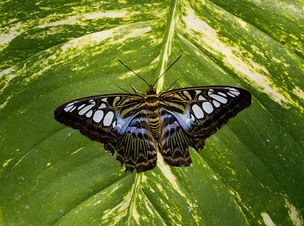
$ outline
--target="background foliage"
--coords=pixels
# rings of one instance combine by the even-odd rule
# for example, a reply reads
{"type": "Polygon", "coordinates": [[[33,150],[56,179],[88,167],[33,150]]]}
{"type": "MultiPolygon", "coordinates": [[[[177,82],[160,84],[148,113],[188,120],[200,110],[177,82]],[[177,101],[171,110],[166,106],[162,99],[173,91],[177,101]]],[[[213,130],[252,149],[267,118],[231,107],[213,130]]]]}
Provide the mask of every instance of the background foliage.
{"type": "Polygon", "coordinates": [[[3,225],[54,224],[68,225],[79,224],[138,224],[143,223],[197,225],[303,225],[304,189],[304,138],[303,101],[304,49],[303,2],[295,0],[287,1],[224,0],[201,1],[174,0],[168,1],[142,1],[130,0],[108,1],[19,1],[9,0],[1,3],[0,66],[0,167],[0,221],[3,225]],[[91,95],[122,92],[118,86],[131,91],[129,84],[143,91],[147,88],[146,84],[120,65],[116,59],[121,60],[152,84],[167,66],[180,55],[184,55],[166,74],[156,87],[159,91],[168,89],[174,80],[178,78],[175,87],[210,85],[231,85],[245,88],[253,94],[253,104],[206,141],[206,147],[199,153],[190,148],[193,164],[189,167],[168,167],[159,153],[157,166],[152,170],[141,173],[126,173],[112,155],[105,151],[100,143],[93,142],[79,133],[56,122],[52,115],[55,108],[70,100],[91,95]]]}

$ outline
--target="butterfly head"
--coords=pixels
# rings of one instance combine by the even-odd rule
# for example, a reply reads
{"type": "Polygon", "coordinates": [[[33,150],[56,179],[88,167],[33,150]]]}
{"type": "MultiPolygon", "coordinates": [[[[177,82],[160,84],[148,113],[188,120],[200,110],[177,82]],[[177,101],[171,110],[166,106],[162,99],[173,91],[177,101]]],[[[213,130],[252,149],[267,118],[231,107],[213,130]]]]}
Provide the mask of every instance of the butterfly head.
{"type": "Polygon", "coordinates": [[[156,94],[156,89],[151,85],[148,86],[150,87],[146,90],[147,94],[147,95],[151,95],[156,94]]]}
{"type": "MultiPolygon", "coordinates": [[[[141,79],[148,85],[150,86],[149,87],[146,91],[148,96],[149,95],[155,95],[156,93],[156,88],[155,90],[154,86],[165,73],[180,59],[181,55],[164,71],[158,78],[157,78],[153,85],[149,85],[149,83],[142,77],[135,72],[122,62],[123,61],[118,60],[120,63],[136,75],[141,79]]],[[[144,94],[138,91],[131,85],[131,86],[135,92],[136,93],[137,93],[144,94]]],[[[173,85],[175,83],[174,81],[173,85]]]]}

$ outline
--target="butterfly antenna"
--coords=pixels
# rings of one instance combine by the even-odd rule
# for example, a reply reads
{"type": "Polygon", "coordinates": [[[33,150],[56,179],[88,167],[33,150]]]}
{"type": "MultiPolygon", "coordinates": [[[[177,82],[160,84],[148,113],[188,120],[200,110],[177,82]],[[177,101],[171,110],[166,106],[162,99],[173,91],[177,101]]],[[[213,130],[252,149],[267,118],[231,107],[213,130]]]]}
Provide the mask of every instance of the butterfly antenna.
{"type": "Polygon", "coordinates": [[[173,85],[178,81],[178,77],[169,87],[168,90],[174,89],[173,85]],[[172,88],[171,89],[171,87],[172,87],[172,88]]]}
{"type": "Polygon", "coordinates": [[[125,92],[130,94],[130,92],[125,89],[121,87],[117,86],[117,87],[125,92]]]}
{"type": "Polygon", "coordinates": [[[139,77],[140,78],[149,86],[151,85],[143,78],[135,72],[122,62],[123,61],[118,60],[119,62],[129,70],[139,77]]]}
{"type": "Polygon", "coordinates": [[[157,82],[170,68],[180,59],[182,55],[180,55],[166,70],[160,75],[154,83],[153,86],[154,88],[154,86],[157,82]]]}
{"type": "Polygon", "coordinates": [[[145,94],[137,90],[134,86],[130,84],[131,87],[134,91],[136,95],[138,93],[145,96],[145,94]]]}

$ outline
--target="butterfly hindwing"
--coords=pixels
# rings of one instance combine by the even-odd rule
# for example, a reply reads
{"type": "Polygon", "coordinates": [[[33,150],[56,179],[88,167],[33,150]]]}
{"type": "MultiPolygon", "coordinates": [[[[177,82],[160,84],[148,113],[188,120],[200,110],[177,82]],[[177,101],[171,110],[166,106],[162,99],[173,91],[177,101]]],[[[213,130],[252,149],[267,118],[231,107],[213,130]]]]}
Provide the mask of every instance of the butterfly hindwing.
{"type": "Polygon", "coordinates": [[[163,109],[160,109],[159,115],[160,131],[159,144],[163,153],[163,156],[167,163],[171,165],[178,166],[186,166],[190,165],[192,161],[189,152],[188,147],[191,142],[190,138],[185,132],[175,117],[171,114],[167,112],[163,109]]]}
{"type": "Polygon", "coordinates": [[[157,158],[156,147],[157,149],[157,144],[155,139],[152,135],[147,114],[147,111],[142,110],[134,117],[128,126],[123,135],[121,139],[117,142],[109,143],[105,144],[105,149],[106,149],[113,153],[115,149],[117,152],[117,159],[121,164],[125,163],[126,168],[126,172],[132,172],[135,168],[138,172],[146,170],[151,168],[155,166],[157,158]]]}

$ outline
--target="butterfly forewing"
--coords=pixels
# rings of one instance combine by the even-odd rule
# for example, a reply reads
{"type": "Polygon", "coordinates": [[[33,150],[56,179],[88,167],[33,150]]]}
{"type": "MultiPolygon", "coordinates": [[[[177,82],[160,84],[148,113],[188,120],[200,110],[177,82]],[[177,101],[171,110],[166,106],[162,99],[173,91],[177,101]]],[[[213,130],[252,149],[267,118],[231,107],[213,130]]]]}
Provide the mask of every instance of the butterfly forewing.
{"type": "Polygon", "coordinates": [[[102,142],[113,142],[119,140],[126,130],[128,125],[137,112],[137,108],[143,100],[142,97],[135,95],[118,94],[116,95],[104,95],[88,97],[75,100],[67,103],[57,108],[54,113],[55,119],[60,122],[66,125],[78,130],[83,134],[89,137],[90,139],[102,142]]]}

